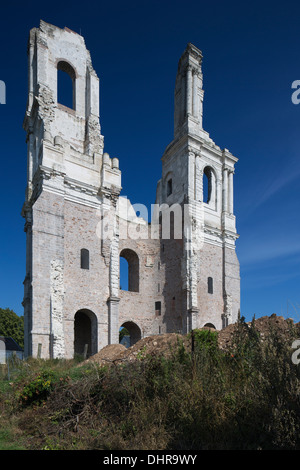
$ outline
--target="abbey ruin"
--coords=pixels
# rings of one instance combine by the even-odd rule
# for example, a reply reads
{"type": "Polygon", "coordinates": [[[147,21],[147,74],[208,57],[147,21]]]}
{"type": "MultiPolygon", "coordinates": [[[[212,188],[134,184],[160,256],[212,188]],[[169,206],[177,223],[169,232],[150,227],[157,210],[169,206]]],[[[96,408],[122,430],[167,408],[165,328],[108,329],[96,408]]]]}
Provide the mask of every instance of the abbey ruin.
{"type": "Polygon", "coordinates": [[[227,149],[220,149],[202,127],[203,101],[201,50],[189,43],[179,61],[174,93],[174,137],[162,156],[162,174],[158,182],[151,222],[137,215],[134,205],[120,194],[122,188],[121,175],[122,161],[104,152],[104,138],[101,134],[99,106],[99,80],[82,36],[66,28],[62,29],[42,21],[39,27],[31,29],[28,44],[28,98],[24,126],[27,136],[27,189],[22,214],[25,219],[26,245],[26,274],[24,282],[25,356],[60,357],[71,358],[77,353],[82,354],[86,345],[90,356],[106,345],[119,342],[119,330],[122,325],[130,332],[131,345],[142,337],[169,332],[187,333],[193,329],[207,325],[220,329],[237,320],[240,304],[240,272],[235,247],[237,235],[233,204],[233,178],[236,159],[227,149]],[[57,101],[58,74],[62,71],[70,76],[73,90],[73,104],[70,108],[57,101]],[[126,258],[128,265],[128,290],[120,289],[120,258],[126,258]]]}

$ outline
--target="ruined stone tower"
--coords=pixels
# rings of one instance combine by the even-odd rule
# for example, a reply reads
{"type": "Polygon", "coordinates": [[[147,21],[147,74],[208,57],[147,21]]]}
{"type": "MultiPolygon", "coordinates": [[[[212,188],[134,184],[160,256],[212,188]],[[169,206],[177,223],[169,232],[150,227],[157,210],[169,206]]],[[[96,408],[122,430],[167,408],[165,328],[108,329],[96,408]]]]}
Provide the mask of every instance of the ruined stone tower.
{"type": "Polygon", "coordinates": [[[24,125],[27,135],[27,188],[22,214],[25,219],[26,243],[26,274],[24,284],[25,354],[46,357],[71,357],[87,348],[88,354],[94,354],[107,344],[119,342],[119,327],[126,326],[132,343],[144,336],[176,331],[185,332],[209,324],[218,329],[237,319],[240,299],[239,265],[235,251],[236,230],[233,212],[233,176],[236,159],[228,150],[217,147],[202,126],[203,92],[202,87],[201,52],[190,43],[179,62],[175,90],[174,139],[166,149],[162,159],[162,177],[157,186],[157,191],[151,223],[144,217],[137,217],[136,208],[124,197],[120,197],[121,177],[118,160],[103,152],[104,144],[99,118],[99,81],[82,37],[67,28],[62,29],[41,21],[39,27],[31,30],[28,44],[29,76],[28,99],[24,125]],[[67,106],[59,102],[57,90],[60,71],[68,75],[72,89],[72,104],[67,106]],[[120,258],[126,259],[128,266],[128,290],[120,289],[120,258]]]}

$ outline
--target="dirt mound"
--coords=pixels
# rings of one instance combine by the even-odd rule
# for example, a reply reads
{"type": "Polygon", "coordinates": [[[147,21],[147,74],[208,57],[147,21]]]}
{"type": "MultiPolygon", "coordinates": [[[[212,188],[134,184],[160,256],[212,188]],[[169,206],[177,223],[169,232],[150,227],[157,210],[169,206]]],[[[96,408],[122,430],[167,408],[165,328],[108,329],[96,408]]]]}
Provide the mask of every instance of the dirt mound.
{"type": "MultiPolygon", "coordinates": [[[[125,362],[132,362],[147,355],[163,355],[166,357],[170,357],[173,351],[182,343],[187,351],[191,351],[191,340],[189,336],[175,333],[168,333],[166,334],[149,336],[142,339],[132,346],[128,348],[120,344],[114,344],[106,346],[96,354],[88,359],[101,365],[118,364],[125,362]]],[[[294,324],[292,319],[284,319],[284,317],[274,314],[269,317],[266,316],[255,319],[255,326],[260,334],[261,339],[265,339],[271,331],[276,330],[276,333],[285,338],[291,337],[291,327],[300,335],[300,323],[294,324]]],[[[218,344],[221,349],[226,349],[231,346],[234,333],[236,329],[237,324],[232,324],[218,332],[218,344]]],[[[252,322],[248,322],[247,325],[250,326],[252,322]]],[[[201,330],[206,330],[209,328],[201,328],[201,330]]]]}
{"type": "Polygon", "coordinates": [[[143,338],[131,347],[126,349],[121,355],[120,360],[125,361],[125,360],[130,362],[135,360],[138,357],[143,357],[143,355],[151,355],[155,354],[157,355],[162,354],[166,357],[170,356],[183,341],[186,347],[188,341],[186,336],[180,334],[172,333],[167,334],[156,335],[143,338]]]}
{"type": "MultiPolygon", "coordinates": [[[[290,339],[293,331],[300,335],[300,323],[296,323],[291,319],[285,319],[281,316],[277,316],[275,313],[270,316],[265,316],[258,318],[254,320],[254,324],[256,329],[259,333],[262,340],[266,339],[268,335],[274,332],[281,337],[286,339],[290,339]]],[[[218,339],[219,347],[223,349],[227,348],[231,345],[234,333],[236,329],[237,324],[232,324],[224,329],[218,332],[218,339]]],[[[245,323],[250,327],[252,322],[245,323]]]]}
{"type": "Polygon", "coordinates": [[[291,330],[292,325],[299,332],[299,323],[294,323],[292,319],[286,319],[282,316],[277,316],[276,314],[272,314],[269,318],[268,316],[261,317],[255,320],[255,326],[262,336],[267,335],[272,329],[276,329],[277,333],[283,335],[289,335],[291,330]]]}
{"type": "Polygon", "coordinates": [[[91,362],[92,361],[101,365],[118,364],[124,362],[132,362],[139,358],[144,357],[142,356],[155,354],[156,355],[162,354],[166,357],[170,356],[172,353],[181,342],[185,343],[185,346],[188,347],[188,340],[186,336],[174,333],[168,333],[170,334],[155,335],[143,338],[132,346],[128,348],[120,344],[115,344],[109,345],[100,350],[98,353],[90,357],[87,361],[91,362]]]}
{"type": "Polygon", "coordinates": [[[108,345],[103,348],[96,354],[90,357],[86,362],[95,362],[101,365],[105,365],[113,362],[118,358],[126,351],[126,347],[124,345],[120,344],[110,344],[112,345],[108,345]]]}

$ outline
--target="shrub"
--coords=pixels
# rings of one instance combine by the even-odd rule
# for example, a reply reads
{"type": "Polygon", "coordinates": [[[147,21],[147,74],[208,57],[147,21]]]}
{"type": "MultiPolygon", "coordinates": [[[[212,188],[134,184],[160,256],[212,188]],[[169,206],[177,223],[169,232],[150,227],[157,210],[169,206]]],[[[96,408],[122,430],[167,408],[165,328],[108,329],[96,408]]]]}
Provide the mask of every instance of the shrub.
{"type": "Polygon", "coordinates": [[[67,380],[67,378],[60,377],[60,380],[57,376],[52,370],[44,370],[22,386],[18,393],[18,400],[21,406],[25,407],[34,404],[38,405],[45,401],[53,389],[55,385],[58,381],[62,382],[67,380]]]}

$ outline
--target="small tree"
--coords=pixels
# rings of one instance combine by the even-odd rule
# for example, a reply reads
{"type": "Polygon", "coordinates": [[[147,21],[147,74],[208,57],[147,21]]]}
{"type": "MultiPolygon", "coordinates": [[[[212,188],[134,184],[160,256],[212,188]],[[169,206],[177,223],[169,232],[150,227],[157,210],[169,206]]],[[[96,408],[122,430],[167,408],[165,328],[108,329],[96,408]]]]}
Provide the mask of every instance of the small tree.
{"type": "Polygon", "coordinates": [[[124,327],[122,327],[122,328],[119,332],[119,342],[121,342],[124,336],[129,336],[130,334],[128,330],[124,327]]]}
{"type": "Polygon", "coordinates": [[[24,346],[24,316],[19,316],[12,310],[8,308],[4,309],[0,308],[0,336],[4,336],[13,338],[22,349],[24,346]]]}

